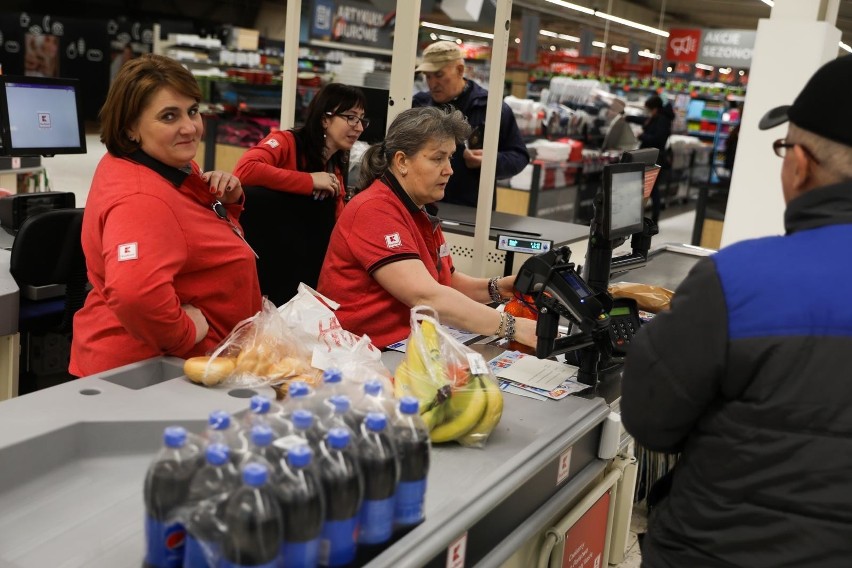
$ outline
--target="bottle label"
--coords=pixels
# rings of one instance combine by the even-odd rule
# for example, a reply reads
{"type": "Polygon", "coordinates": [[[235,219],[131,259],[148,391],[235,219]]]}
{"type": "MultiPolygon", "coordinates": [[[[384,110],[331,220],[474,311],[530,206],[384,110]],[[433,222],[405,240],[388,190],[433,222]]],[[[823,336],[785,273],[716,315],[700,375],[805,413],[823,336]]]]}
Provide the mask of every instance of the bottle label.
{"type": "Polygon", "coordinates": [[[332,521],[326,521],[323,525],[320,541],[319,552],[319,565],[333,567],[344,566],[352,562],[355,558],[356,551],[357,525],[358,517],[352,517],[351,519],[332,521]]]}
{"type": "Polygon", "coordinates": [[[183,568],[207,568],[215,564],[215,560],[220,554],[220,548],[215,542],[209,541],[200,541],[193,537],[191,533],[187,532],[183,564],[183,568]]]}
{"type": "Polygon", "coordinates": [[[217,568],[277,568],[281,565],[278,559],[271,561],[272,562],[256,565],[254,564],[250,566],[246,565],[238,564],[234,563],[222,558],[217,568]]]}
{"type": "Polygon", "coordinates": [[[319,546],[320,539],[316,538],[309,541],[298,542],[288,541],[283,542],[280,549],[281,553],[280,556],[283,566],[297,568],[312,568],[316,566],[318,562],[319,546]]]}
{"type": "Polygon", "coordinates": [[[395,505],[394,520],[396,524],[407,526],[419,524],[424,520],[424,501],[426,489],[426,478],[416,481],[400,482],[397,488],[395,505]]]}
{"type": "Polygon", "coordinates": [[[181,568],[183,562],[186,533],[184,527],[179,523],[163,523],[147,515],[145,525],[147,544],[146,557],[145,561],[147,565],[157,568],[181,568]]]}
{"type": "Polygon", "coordinates": [[[394,510],[394,495],[388,498],[381,500],[364,500],[359,513],[359,529],[358,542],[366,544],[379,544],[387,541],[392,537],[394,510]]]}

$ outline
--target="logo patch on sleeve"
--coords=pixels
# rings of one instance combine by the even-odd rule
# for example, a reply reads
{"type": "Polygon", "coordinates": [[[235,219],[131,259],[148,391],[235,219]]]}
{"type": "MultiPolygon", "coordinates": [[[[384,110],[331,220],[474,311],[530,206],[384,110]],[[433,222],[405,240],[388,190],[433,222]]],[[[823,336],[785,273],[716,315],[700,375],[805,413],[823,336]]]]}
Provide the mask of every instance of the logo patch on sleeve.
{"type": "Polygon", "coordinates": [[[384,236],[387,248],[396,248],[402,246],[401,238],[399,233],[393,233],[384,236]]]}
{"type": "Polygon", "coordinates": [[[268,145],[272,148],[276,148],[280,145],[278,141],[275,138],[271,138],[267,140],[264,144],[268,145]]]}
{"type": "Polygon", "coordinates": [[[118,245],[118,261],[134,260],[138,259],[138,246],[136,242],[132,242],[118,245]]]}

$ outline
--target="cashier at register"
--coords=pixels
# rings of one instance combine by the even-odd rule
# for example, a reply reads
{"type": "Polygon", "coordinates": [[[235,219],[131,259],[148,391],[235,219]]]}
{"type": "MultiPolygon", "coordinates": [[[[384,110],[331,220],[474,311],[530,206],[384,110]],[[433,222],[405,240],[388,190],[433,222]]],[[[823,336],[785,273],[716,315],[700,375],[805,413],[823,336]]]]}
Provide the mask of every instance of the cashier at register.
{"type": "Polygon", "coordinates": [[[488,301],[511,297],[515,277],[475,278],[455,270],[439,221],[424,210],[425,205],[441,199],[453,170],[450,161],[458,142],[467,138],[470,128],[459,111],[448,112],[432,107],[410,109],[400,113],[390,126],[384,142],[370,147],[364,155],[362,165],[362,187],[369,185],[348,203],[334,228],[319,280],[318,291],[341,304],[336,314],[345,329],[358,334],[367,334],[375,345],[383,348],[407,337],[410,331],[410,307],[426,304],[436,310],[442,323],[475,333],[512,338],[528,346],[536,345],[535,322],[500,312],[485,305],[488,301]]]}
{"type": "Polygon", "coordinates": [[[672,475],[670,491],[652,511],[642,549],[643,567],[848,567],[852,561],[852,366],[852,303],[844,296],[852,277],[849,249],[852,244],[852,105],[847,104],[852,88],[852,56],[829,61],[815,73],[792,104],[769,111],[758,125],[765,130],[789,122],[786,135],[764,149],[780,157],[786,234],[739,242],[697,263],[675,294],[670,312],[659,315],[636,335],[628,353],[623,378],[621,407],[624,424],[638,442],[652,450],[682,453],[672,475]]]}
{"type": "Polygon", "coordinates": [[[237,233],[243,198],[240,180],[225,171],[201,172],[194,160],[204,130],[199,108],[201,92],[193,75],[172,58],[148,54],[124,64],[111,86],[101,113],[102,140],[108,151],[96,168],[84,213],[81,239],[92,289],[82,309],[74,317],[70,373],[81,377],[164,354],[185,357],[204,355],[226,337],[238,322],[255,314],[262,305],[253,252],[237,233]]]}

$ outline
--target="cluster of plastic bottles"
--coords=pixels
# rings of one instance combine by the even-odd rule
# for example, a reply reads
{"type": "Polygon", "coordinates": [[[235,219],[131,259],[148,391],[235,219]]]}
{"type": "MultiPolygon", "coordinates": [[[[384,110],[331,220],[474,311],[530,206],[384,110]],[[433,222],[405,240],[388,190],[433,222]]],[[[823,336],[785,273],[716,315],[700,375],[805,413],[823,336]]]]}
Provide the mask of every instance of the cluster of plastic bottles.
{"type": "Polygon", "coordinates": [[[358,388],[345,384],[338,370],[325,371],[321,388],[315,390],[303,382],[291,382],[287,399],[280,405],[263,396],[252,397],[249,409],[239,421],[222,411],[211,412],[204,437],[195,436],[177,425],[165,429],[162,448],[147,471],[144,490],[146,509],[146,568],[336,567],[362,565],[394,540],[424,520],[424,501],[430,449],[429,435],[420,418],[417,398],[407,397],[397,401],[384,391],[381,381],[368,381],[358,388]]]}

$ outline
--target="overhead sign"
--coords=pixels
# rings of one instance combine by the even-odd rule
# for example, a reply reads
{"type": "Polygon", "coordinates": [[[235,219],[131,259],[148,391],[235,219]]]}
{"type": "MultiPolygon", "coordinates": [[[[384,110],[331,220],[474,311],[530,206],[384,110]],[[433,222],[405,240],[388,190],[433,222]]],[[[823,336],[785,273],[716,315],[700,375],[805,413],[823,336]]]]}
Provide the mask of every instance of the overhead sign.
{"type": "Polygon", "coordinates": [[[364,45],[372,47],[389,49],[393,47],[392,33],[394,28],[395,12],[385,12],[368,3],[346,0],[315,0],[310,29],[312,38],[349,44],[364,45]]]}
{"type": "Polygon", "coordinates": [[[697,61],[699,44],[701,40],[702,33],[702,29],[671,29],[666,48],[666,61],[690,63],[694,63],[697,61]]]}
{"type": "Polygon", "coordinates": [[[728,30],[703,30],[698,58],[699,63],[716,66],[745,67],[750,67],[756,35],[756,31],[726,29],[728,30]]]}

